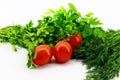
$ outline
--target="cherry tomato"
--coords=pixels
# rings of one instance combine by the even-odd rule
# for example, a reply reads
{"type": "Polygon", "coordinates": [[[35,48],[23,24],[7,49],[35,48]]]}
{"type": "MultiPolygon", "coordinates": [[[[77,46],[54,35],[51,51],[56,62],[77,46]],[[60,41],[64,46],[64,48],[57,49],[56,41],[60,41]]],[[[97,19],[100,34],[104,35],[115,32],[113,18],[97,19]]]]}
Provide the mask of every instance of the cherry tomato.
{"type": "Polygon", "coordinates": [[[70,43],[73,49],[74,49],[79,45],[82,43],[82,36],[79,34],[74,35],[70,40],[70,43]]]}
{"type": "Polygon", "coordinates": [[[72,47],[71,46],[68,42],[64,41],[60,41],[54,46],[54,50],[53,53],[55,58],[57,62],[62,63],[64,63],[68,61],[68,59],[69,61],[72,55],[72,47]]]}
{"type": "Polygon", "coordinates": [[[36,47],[34,51],[36,52],[36,58],[34,58],[32,59],[33,63],[39,66],[42,65],[47,64],[51,59],[53,53],[52,49],[49,45],[43,44],[44,45],[40,45],[36,47]]]}

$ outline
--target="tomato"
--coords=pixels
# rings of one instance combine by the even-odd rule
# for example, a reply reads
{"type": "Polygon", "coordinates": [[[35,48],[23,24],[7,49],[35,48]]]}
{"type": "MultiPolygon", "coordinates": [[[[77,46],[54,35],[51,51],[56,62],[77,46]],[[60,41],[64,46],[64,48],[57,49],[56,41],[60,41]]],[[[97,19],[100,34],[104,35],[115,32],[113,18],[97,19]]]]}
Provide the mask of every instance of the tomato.
{"type": "Polygon", "coordinates": [[[72,55],[72,47],[71,46],[68,42],[64,41],[59,41],[54,47],[53,53],[55,58],[57,62],[62,63],[64,63],[68,61],[68,59],[69,61],[72,55]]]}
{"type": "Polygon", "coordinates": [[[36,47],[34,51],[36,52],[36,58],[34,58],[32,59],[33,63],[39,66],[42,65],[47,64],[51,59],[53,53],[52,49],[49,45],[45,44],[41,45],[40,45],[36,47]]]}
{"type": "Polygon", "coordinates": [[[70,40],[70,43],[73,49],[75,48],[82,43],[82,36],[79,34],[74,35],[70,40]]]}

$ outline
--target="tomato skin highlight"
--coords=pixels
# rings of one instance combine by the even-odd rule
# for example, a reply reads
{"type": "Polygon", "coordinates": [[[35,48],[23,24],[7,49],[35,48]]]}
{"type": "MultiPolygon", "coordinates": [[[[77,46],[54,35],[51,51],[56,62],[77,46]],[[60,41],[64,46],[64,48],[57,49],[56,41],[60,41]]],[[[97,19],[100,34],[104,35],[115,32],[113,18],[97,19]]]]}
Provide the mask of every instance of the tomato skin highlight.
{"type": "Polygon", "coordinates": [[[49,63],[52,57],[53,53],[53,52],[52,48],[48,45],[46,44],[41,45],[37,46],[34,50],[36,53],[36,58],[32,58],[32,62],[36,65],[39,66],[49,63]]]}
{"type": "Polygon", "coordinates": [[[68,42],[64,41],[59,41],[54,47],[53,53],[55,58],[57,62],[62,63],[64,63],[68,61],[68,59],[69,61],[72,55],[72,47],[71,46],[68,42]]]}
{"type": "Polygon", "coordinates": [[[74,49],[79,45],[82,43],[82,36],[79,34],[74,35],[70,40],[70,43],[73,49],[74,49]]]}

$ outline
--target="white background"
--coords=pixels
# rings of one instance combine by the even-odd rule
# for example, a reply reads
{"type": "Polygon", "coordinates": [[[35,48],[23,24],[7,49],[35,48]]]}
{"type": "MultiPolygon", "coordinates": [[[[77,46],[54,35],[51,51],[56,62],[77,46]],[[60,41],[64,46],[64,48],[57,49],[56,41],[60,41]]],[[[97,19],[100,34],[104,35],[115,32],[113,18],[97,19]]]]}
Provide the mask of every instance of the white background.
{"type": "MultiPolygon", "coordinates": [[[[105,29],[109,28],[116,29],[120,29],[120,1],[118,0],[0,0],[0,28],[10,25],[15,24],[19,24],[23,25],[29,22],[29,20],[34,20],[32,21],[36,24],[38,19],[40,19],[40,17],[48,8],[59,9],[60,7],[61,6],[65,6],[63,7],[68,8],[68,3],[73,3],[76,7],[81,13],[83,15],[84,15],[89,12],[94,12],[95,17],[98,17],[103,23],[103,28],[105,29]]],[[[10,44],[1,44],[0,42],[0,80],[84,80],[85,76],[86,69],[84,65],[82,65],[80,61],[72,60],[65,64],[63,64],[51,63],[36,69],[28,69],[26,66],[26,61],[27,61],[26,57],[27,51],[24,49],[18,48],[18,52],[14,52],[12,49],[10,44]]],[[[113,80],[120,80],[120,78],[116,78],[113,80]]]]}

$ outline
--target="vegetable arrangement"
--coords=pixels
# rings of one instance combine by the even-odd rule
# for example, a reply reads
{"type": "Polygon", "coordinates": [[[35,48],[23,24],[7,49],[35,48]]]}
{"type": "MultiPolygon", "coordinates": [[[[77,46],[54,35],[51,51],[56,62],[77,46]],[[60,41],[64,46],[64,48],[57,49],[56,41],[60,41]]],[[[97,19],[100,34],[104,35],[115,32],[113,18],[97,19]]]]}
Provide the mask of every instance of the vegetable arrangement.
{"type": "Polygon", "coordinates": [[[28,50],[28,55],[27,53],[28,58],[27,67],[30,68],[41,66],[50,62],[50,61],[53,55],[54,56],[57,62],[60,63],[64,63],[70,60],[71,59],[81,59],[83,63],[87,66],[88,72],[85,80],[110,80],[117,76],[119,76],[120,66],[120,30],[114,30],[108,29],[108,31],[106,31],[102,28],[102,24],[98,18],[93,17],[93,13],[89,13],[84,16],[81,15],[79,11],[77,11],[77,10],[73,4],[69,3],[69,9],[67,10],[63,7],[62,7],[58,10],[49,9],[45,14],[42,19],[39,19],[38,22],[37,26],[34,26],[33,22],[31,21],[27,24],[24,26],[20,25],[16,25],[10,26],[0,29],[0,42],[7,42],[11,43],[14,50],[17,51],[16,46],[17,45],[24,48],[28,50]]]}

